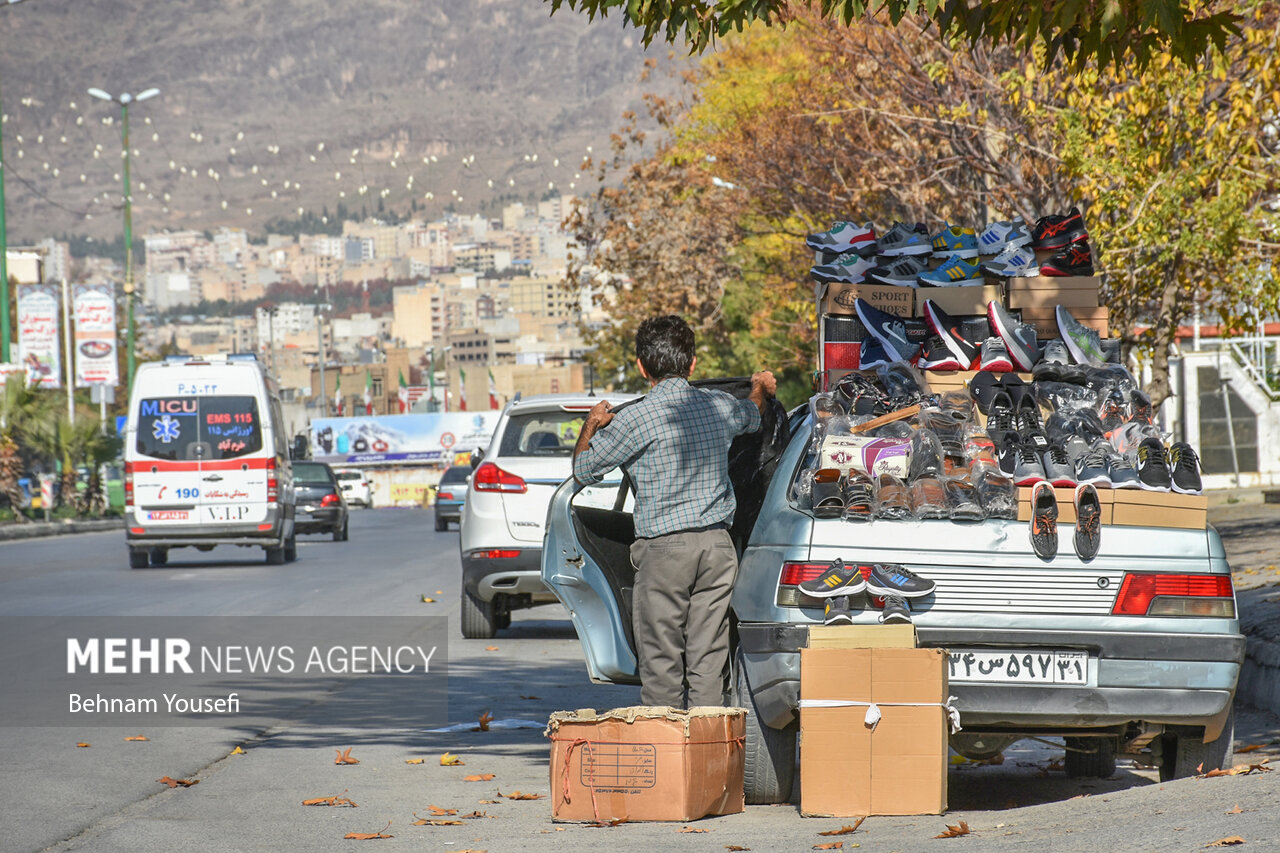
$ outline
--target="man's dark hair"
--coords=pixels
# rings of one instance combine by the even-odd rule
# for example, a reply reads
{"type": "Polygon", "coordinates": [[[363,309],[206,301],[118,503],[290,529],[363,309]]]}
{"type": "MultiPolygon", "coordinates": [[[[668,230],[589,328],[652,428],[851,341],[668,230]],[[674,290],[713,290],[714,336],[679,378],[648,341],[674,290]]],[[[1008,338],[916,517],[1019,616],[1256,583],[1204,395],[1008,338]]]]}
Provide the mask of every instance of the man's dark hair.
{"type": "Polygon", "coordinates": [[[667,315],[648,318],[641,323],[636,333],[636,351],[638,359],[651,379],[657,381],[671,377],[688,378],[695,354],[695,333],[679,315],[667,315]]]}

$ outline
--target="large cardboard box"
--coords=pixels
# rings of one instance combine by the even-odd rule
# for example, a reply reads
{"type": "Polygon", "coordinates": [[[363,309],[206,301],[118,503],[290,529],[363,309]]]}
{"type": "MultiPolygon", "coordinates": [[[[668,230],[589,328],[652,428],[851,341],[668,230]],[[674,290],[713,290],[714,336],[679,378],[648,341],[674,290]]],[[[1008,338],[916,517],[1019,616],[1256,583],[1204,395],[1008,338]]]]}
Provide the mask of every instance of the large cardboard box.
{"type": "Polygon", "coordinates": [[[1008,279],[1008,307],[1012,309],[1036,309],[1052,311],[1058,304],[1070,308],[1098,308],[1101,276],[1089,276],[1059,277],[1052,276],[1018,277],[1008,279]]]}
{"type": "Polygon", "coordinates": [[[630,821],[691,821],[707,815],[736,814],[744,809],[743,778],[745,709],[711,707],[686,710],[661,707],[628,707],[598,713],[591,709],[553,713],[546,732],[551,741],[550,773],[553,819],[569,821],[625,820],[630,821]]]}
{"type": "MultiPolygon", "coordinates": [[[[1058,524],[1075,524],[1077,520],[1074,503],[1074,488],[1054,488],[1058,509],[1058,524]]],[[[1112,524],[1113,494],[1116,490],[1098,487],[1096,491],[1099,499],[1101,524],[1112,524]]],[[[1030,521],[1032,516],[1031,487],[1018,487],[1018,521],[1030,521]]]]}
{"type": "Polygon", "coordinates": [[[998,284],[981,283],[949,287],[921,287],[916,290],[915,316],[924,316],[924,302],[929,299],[945,312],[954,317],[966,317],[986,314],[988,302],[1001,302],[1003,298],[1002,287],[998,284]]]}
{"type": "Polygon", "coordinates": [[[894,648],[858,649],[809,648],[801,650],[801,813],[807,816],[840,816],[942,814],[947,804],[948,715],[944,707],[948,697],[947,656],[944,650],[894,648]],[[881,715],[877,723],[867,722],[871,702],[881,715]]]}
{"type": "Polygon", "coordinates": [[[1117,489],[1112,491],[1113,497],[1112,525],[1204,529],[1207,522],[1207,497],[1203,495],[1186,495],[1170,492],[1158,492],[1139,489],[1117,489]]]}
{"type": "Polygon", "coordinates": [[[861,298],[880,310],[903,317],[913,317],[915,288],[871,283],[856,284],[831,283],[817,286],[826,289],[819,296],[821,314],[853,315],[856,313],[854,304],[856,299],[861,298]]]}

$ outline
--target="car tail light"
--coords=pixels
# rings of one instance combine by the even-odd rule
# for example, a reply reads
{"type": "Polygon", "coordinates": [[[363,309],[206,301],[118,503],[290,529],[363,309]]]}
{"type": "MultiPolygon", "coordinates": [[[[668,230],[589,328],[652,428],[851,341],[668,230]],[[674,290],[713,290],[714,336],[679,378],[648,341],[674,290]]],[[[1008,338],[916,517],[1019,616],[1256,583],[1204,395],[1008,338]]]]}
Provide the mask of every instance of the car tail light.
{"type": "Polygon", "coordinates": [[[334,505],[339,502],[339,498],[337,494],[330,494],[324,495],[321,501],[321,507],[326,507],[334,505]]]}
{"type": "Polygon", "coordinates": [[[490,549],[492,550],[477,551],[470,554],[473,559],[485,558],[492,559],[512,559],[520,556],[520,551],[516,549],[490,549]]]}
{"type": "Polygon", "coordinates": [[[267,495],[266,497],[268,504],[275,504],[278,500],[278,480],[276,476],[276,462],[274,458],[267,460],[267,495]]]}
{"type": "Polygon", "coordinates": [[[472,486],[475,490],[484,492],[527,493],[527,486],[523,478],[502,469],[492,462],[487,462],[480,465],[473,475],[472,486]]]}
{"type": "Polygon", "coordinates": [[[783,562],[776,599],[777,606],[797,607],[806,602],[812,604],[816,602],[799,592],[797,586],[801,583],[815,579],[831,568],[832,562],[783,562]]]}
{"type": "Polygon", "coordinates": [[[1234,618],[1236,614],[1232,581],[1229,575],[1126,573],[1112,610],[1112,615],[1157,616],[1193,616],[1234,618]]]}
{"type": "Polygon", "coordinates": [[[454,500],[454,495],[449,492],[442,492],[437,495],[437,500],[454,500]]]}
{"type": "Polygon", "coordinates": [[[134,482],[133,463],[126,463],[124,469],[124,497],[126,509],[132,509],[134,505],[134,482]]]}

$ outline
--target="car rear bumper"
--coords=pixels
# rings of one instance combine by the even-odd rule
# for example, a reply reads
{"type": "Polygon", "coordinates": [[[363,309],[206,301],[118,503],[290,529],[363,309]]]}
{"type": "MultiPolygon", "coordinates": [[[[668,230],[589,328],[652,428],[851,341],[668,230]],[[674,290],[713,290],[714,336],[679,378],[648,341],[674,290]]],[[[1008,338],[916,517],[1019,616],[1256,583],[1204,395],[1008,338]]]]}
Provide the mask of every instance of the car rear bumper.
{"type": "MultiPolygon", "coordinates": [[[[1244,654],[1244,636],[1237,634],[1175,634],[1001,630],[919,627],[917,631],[921,647],[1071,648],[1085,650],[1098,659],[1097,671],[1089,685],[1035,685],[952,682],[948,690],[956,697],[964,727],[1025,731],[1112,726],[1134,721],[1164,724],[1213,726],[1222,719],[1231,703],[1244,654]]],[[[737,629],[748,681],[763,722],[781,728],[794,719],[799,699],[800,649],[808,646],[808,626],[783,623],[740,623],[737,629]]]]}
{"type": "Polygon", "coordinates": [[[518,549],[516,557],[492,557],[487,555],[487,549],[462,554],[463,583],[466,590],[483,601],[490,601],[498,594],[514,595],[527,594],[549,601],[556,600],[541,578],[542,549],[518,549]]]}
{"type": "Polygon", "coordinates": [[[126,528],[126,544],[133,548],[225,545],[278,546],[284,537],[283,529],[293,521],[293,514],[288,512],[284,506],[269,510],[264,521],[248,524],[168,525],[147,527],[131,520],[126,528]]]}
{"type": "Polygon", "coordinates": [[[451,521],[460,522],[463,504],[437,501],[435,504],[435,517],[451,521]]]}
{"type": "Polygon", "coordinates": [[[339,524],[341,511],[339,507],[317,508],[312,511],[300,506],[297,511],[296,524],[297,533],[307,533],[331,531],[335,525],[339,524]]]}

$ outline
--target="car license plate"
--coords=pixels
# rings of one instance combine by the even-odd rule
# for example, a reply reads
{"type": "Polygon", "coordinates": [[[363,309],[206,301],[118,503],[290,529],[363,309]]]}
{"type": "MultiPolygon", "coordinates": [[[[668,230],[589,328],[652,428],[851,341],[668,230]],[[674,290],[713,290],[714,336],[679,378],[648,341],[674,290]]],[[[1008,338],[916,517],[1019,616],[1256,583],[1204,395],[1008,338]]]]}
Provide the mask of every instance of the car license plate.
{"type": "Polygon", "coordinates": [[[1088,683],[1089,655],[1082,651],[1046,650],[1032,650],[950,649],[949,654],[949,681],[954,682],[983,682],[1041,684],[1084,684],[1088,683]]]}

